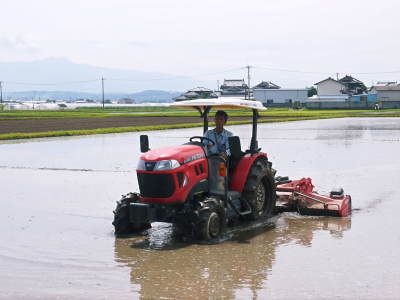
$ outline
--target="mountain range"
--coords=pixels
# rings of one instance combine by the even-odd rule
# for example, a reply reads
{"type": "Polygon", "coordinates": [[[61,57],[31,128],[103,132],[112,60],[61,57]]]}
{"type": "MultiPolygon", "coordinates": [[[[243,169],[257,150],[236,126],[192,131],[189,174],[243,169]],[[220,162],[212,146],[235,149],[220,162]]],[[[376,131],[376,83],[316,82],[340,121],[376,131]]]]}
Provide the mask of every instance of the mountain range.
{"type": "Polygon", "coordinates": [[[164,99],[170,99],[191,88],[198,86],[212,86],[210,82],[202,82],[188,77],[171,74],[107,68],[76,63],[64,58],[47,58],[40,60],[25,62],[0,62],[0,79],[2,83],[4,99],[26,98],[33,99],[59,98],[68,99],[85,98],[100,99],[102,92],[102,78],[104,78],[104,84],[105,98],[110,99],[125,97],[131,97],[137,100],[164,99]]]}
{"type": "MultiPolygon", "coordinates": [[[[32,91],[10,92],[4,94],[3,99],[8,100],[21,100],[25,101],[36,100],[49,100],[47,99],[58,100],[71,101],[79,99],[88,99],[100,101],[102,98],[102,94],[96,93],[83,92],[65,91],[49,91],[32,91]]],[[[146,90],[141,92],[133,93],[105,93],[105,100],[116,100],[126,98],[134,99],[136,103],[147,102],[172,102],[174,97],[176,97],[183,93],[179,92],[175,92],[159,90],[146,90]]]]}

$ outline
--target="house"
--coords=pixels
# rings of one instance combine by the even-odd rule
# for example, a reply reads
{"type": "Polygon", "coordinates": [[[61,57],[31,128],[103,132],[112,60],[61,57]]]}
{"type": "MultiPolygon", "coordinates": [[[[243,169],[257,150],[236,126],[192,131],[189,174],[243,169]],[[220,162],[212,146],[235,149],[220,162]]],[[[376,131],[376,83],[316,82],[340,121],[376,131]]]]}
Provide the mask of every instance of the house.
{"type": "Polygon", "coordinates": [[[188,99],[192,99],[201,98],[200,96],[201,94],[190,90],[190,91],[187,92],[182,95],[183,96],[187,98],[188,99]]]}
{"type": "Polygon", "coordinates": [[[378,81],[377,83],[372,86],[386,86],[393,85],[397,85],[397,81],[378,81]]]}
{"type": "Polygon", "coordinates": [[[383,85],[376,85],[371,88],[370,93],[376,93],[377,95],[377,99],[380,103],[381,108],[400,108],[400,84],[397,84],[397,82],[393,82],[383,85]]]}
{"type": "Polygon", "coordinates": [[[269,81],[263,81],[261,82],[255,86],[254,85],[252,89],[280,89],[281,87],[269,81]]]}
{"type": "Polygon", "coordinates": [[[328,77],[328,78],[314,84],[316,86],[317,90],[317,95],[322,96],[335,95],[339,95],[343,94],[346,87],[346,86],[339,81],[334,79],[330,77],[328,77]]]}
{"type": "Polygon", "coordinates": [[[175,101],[181,101],[190,100],[190,99],[182,95],[174,98],[172,99],[175,101]]]}
{"type": "Polygon", "coordinates": [[[308,93],[307,89],[303,88],[269,88],[265,89],[261,88],[257,88],[253,87],[253,96],[255,100],[262,102],[264,106],[271,107],[290,107],[296,102],[304,103],[307,101],[308,93]]]}
{"type": "Polygon", "coordinates": [[[244,79],[224,79],[224,83],[220,86],[221,92],[221,96],[245,96],[248,89],[248,85],[245,83],[244,79]]]}
{"type": "Polygon", "coordinates": [[[352,77],[352,76],[347,75],[339,80],[336,80],[330,77],[314,84],[317,90],[317,95],[308,98],[306,105],[309,108],[325,109],[340,108],[372,108],[376,101],[376,94],[370,93],[368,95],[365,85],[359,80],[352,77]]]}
{"type": "Polygon", "coordinates": [[[338,80],[336,80],[330,77],[314,84],[317,88],[317,94],[322,96],[329,95],[338,95],[342,94],[355,95],[366,93],[367,89],[363,82],[349,75],[347,75],[342,78],[338,80]]]}
{"type": "Polygon", "coordinates": [[[367,89],[363,82],[349,75],[347,75],[342,78],[338,81],[341,83],[345,86],[344,93],[353,95],[357,95],[362,94],[367,92],[367,89]]]}
{"type": "Polygon", "coordinates": [[[180,101],[196,99],[201,98],[216,98],[219,96],[216,94],[210,89],[202,87],[196,87],[179,96],[174,98],[175,101],[180,101]]]}

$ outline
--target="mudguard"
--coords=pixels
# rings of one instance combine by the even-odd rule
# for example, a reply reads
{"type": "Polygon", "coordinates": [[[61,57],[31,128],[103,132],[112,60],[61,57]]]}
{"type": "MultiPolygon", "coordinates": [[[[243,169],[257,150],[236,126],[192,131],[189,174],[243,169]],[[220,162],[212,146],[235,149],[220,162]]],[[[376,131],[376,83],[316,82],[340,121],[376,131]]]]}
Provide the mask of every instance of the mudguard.
{"type": "Polygon", "coordinates": [[[229,189],[232,190],[242,193],[246,182],[249,171],[255,160],[261,157],[267,160],[267,154],[265,153],[257,153],[255,154],[247,154],[243,157],[241,159],[235,169],[231,178],[230,183],[229,189]]]}

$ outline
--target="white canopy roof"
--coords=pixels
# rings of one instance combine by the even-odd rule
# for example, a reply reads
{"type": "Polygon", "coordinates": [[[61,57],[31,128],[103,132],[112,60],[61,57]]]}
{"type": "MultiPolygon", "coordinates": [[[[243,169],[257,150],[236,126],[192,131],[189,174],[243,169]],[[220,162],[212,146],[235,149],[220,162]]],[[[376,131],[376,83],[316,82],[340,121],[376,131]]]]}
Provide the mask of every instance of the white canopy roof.
{"type": "Polygon", "coordinates": [[[267,108],[263,106],[260,101],[254,101],[231,97],[223,97],[219,98],[201,99],[196,99],[176,102],[169,105],[174,107],[193,108],[198,107],[202,109],[208,106],[219,108],[244,108],[249,109],[266,110],[267,108]]]}

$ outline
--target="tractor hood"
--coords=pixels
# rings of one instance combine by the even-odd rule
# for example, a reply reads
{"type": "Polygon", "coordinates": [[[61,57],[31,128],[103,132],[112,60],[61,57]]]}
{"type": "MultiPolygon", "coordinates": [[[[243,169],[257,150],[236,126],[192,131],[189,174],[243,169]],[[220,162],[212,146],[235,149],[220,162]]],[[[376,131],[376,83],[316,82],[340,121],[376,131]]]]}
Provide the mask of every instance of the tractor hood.
{"type": "Polygon", "coordinates": [[[149,151],[141,155],[140,159],[146,161],[151,161],[168,160],[172,159],[176,160],[181,164],[187,163],[187,162],[201,158],[205,156],[204,150],[200,146],[192,145],[180,145],[182,146],[168,147],[164,147],[152,150],[149,151]]]}

